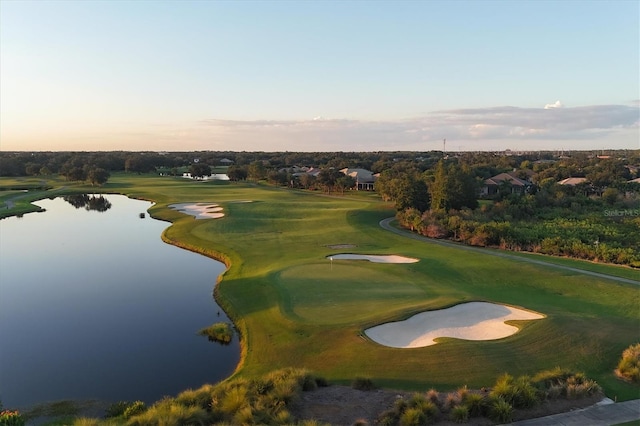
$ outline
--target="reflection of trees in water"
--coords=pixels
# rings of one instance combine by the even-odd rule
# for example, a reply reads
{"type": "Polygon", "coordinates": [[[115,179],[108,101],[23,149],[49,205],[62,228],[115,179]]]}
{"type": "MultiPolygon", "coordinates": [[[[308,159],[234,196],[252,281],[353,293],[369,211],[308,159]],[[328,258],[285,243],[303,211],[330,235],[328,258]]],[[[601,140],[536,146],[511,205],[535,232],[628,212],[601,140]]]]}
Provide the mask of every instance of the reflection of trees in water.
{"type": "Polygon", "coordinates": [[[88,211],[93,211],[104,212],[110,209],[112,205],[106,198],[101,195],[95,196],[96,195],[80,194],[75,194],[73,195],[68,195],[63,197],[64,200],[76,208],[76,209],[83,208],[88,211]]]}

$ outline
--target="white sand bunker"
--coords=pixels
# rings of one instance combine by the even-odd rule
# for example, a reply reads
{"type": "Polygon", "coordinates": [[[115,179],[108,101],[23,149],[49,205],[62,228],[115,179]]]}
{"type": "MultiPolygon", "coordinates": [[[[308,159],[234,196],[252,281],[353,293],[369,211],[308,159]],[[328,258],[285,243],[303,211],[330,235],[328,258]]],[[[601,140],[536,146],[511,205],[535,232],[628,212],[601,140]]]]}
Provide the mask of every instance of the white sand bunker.
{"type": "Polygon", "coordinates": [[[415,263],[419,261],[419,259],[411,258],[406,257],[397,255],[371,255],[349,254],[337,254],[327,257],[336,260],[367,260],[371,262],[380,263],[415,263]]]}
{"type": "Polygon", "coordinates": [[[385,346],[399,348],[413,348],[429,346],[438,343],[434,340],[441,337],[449,337],[467,340],[492,340],[507,337],[519,331],[517,327],[504,323],[510,320],[534,320],[544,318],[542,314],[497,304],[482,302],[471,302],[436,311],[429,311],[417,314],[404,321],[387,323],[365,330],[365,334],[374,341],[385,346]]]}
{"type": "Polygon", "coordinates": [[[211,203],[181,203],[179,204],[173,204],[169,206],[171,208],[180,212],[194,216],[197,219],[204,219],[221,218],[225,214],[220,212],[224,209],[217,204],[211,203]]]}

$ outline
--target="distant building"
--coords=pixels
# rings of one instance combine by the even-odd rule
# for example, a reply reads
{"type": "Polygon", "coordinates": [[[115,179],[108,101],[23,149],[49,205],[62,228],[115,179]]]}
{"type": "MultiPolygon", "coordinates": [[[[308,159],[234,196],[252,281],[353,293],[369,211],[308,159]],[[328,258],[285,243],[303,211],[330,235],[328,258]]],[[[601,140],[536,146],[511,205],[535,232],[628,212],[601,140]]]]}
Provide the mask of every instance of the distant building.
{"type": "Polygon", "coordinates": [[[374,186],[377,176],[370,171],[365,169],[353,168],[344,168],[339,171],[344,174],[353,178],[356,182],[355,187],[356,190],[374,190],[374,186]]]}
{"type": "Polygon", "coordinates": [[[223,164],[228,165],[232,164],[235,161],[225,158],[224,158],[219,161],[219,162],[223,164]]]}
{"type": "Polygon", "coordinates": [[[529,181],[515,176],[515,173],[501,173],[485,180],[481,192],[481,196],[491,196],[499,193],[501,188],[508,187],[511,194],[523,194],[529,191],[529,189],[534,185],[529,181]]]}

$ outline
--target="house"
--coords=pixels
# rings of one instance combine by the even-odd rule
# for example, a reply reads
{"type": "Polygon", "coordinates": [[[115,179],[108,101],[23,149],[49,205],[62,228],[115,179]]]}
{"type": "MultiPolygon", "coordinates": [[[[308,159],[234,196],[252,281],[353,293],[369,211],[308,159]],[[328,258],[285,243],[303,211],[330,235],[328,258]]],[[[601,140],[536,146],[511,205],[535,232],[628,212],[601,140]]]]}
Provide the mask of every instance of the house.
{"type": "Polygon", "coordinates": [[[499,193],[501,189],[508,187],[511,194],[523,194],[528,192],[533,185],[530,181],[516,177],[514,172],[509,173],[501,173],[485,180],[484,185],[481,190],[481,196],[491,196],[499,193]]]}
{"type": "Polygon", "coordinates": [[[339,171],[344,174],[353,178],[356,182],[355,187],[356,190],[368,190],[366,191],[374,190],[374,184],[377,176],[370,171],[365,169],[353,168],[344,168],[339,171]]]}
{"type": "Polygon", "coordinates": [[[559,185],[574,186],[585,183],[587,179],[583,177],[570,177],[565,179],[558,182],[559,185]]]}
{"type": "Polygon", "coordinates": [[[228,158],[224,158],[219,161],[219,162],[225,165],[229,165],[233,163],[233,160],[227,159],[228,158]]]}

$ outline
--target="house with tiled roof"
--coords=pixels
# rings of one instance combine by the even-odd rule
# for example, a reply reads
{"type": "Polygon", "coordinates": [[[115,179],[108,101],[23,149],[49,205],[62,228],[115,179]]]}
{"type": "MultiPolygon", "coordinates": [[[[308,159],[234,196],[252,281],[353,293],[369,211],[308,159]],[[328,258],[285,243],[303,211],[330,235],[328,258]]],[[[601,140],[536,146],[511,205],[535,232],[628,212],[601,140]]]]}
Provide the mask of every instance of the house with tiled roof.
{"type": "Polygon", "coordinates": [[[489,196],[498,194],[502,188],[509,188],[510,194],[523,194],[528,192],[533,185],[530,181],[515,176],[515,173],[502,173],[484,180],[484,184],[481,190],[481,196],[489,196]]]}

